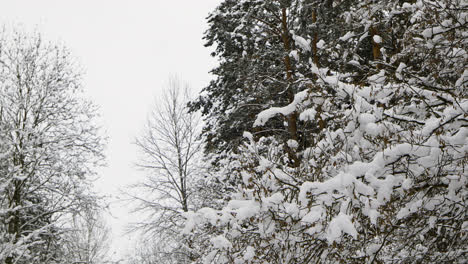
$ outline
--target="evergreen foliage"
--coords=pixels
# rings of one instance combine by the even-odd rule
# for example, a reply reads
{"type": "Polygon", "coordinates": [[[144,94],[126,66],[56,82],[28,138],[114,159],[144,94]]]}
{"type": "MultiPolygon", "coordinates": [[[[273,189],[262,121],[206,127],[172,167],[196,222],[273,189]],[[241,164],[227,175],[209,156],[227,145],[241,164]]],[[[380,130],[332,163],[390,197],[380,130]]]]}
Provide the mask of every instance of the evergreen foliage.
{"type": "Polygon", "coordinates": [[[209,45],[214,45],[221,65],[213,71],[217,77],[192,106],[202,108],[207,124],[204,134],[208,142],[207,152],[230,163],[229,177],[238,185],[230,200],[220,209],[205,208],[187,214],[186,233],[204,231],[210,235],[211,246],[204,251],[200,260],[211,263],[464,263],[468,233],[468,181],[467,177],[468,161],[467,34],[468,4],[463,0],[413,1],[282,1],[226,0],[208,17],[211,26],[206,35],[209,45]]]}

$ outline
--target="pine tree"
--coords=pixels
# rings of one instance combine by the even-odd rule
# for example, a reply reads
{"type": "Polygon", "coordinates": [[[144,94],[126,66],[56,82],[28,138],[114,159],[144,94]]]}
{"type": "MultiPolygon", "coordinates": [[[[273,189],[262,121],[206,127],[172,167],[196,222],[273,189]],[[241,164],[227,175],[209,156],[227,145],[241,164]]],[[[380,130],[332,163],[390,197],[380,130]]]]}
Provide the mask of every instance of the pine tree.
{"type": "MultiPolygon", "coordinates": [[[[468,168],[468,121],[467,74],[466,3],[462,1],[419,1],[346,1],[342,4],[335,1],[324,1],[321,6],[310,5],[307,12],[297,12],[295,21],[302,21],[303,28],[316,28],[308,33],[290,25],[293,43],[312,43],[310,51],[305,47],[292,57],[309,58],[302,64],[303,70],[295,64],[294,81],[302,71],[300,85],[295,87],[293,99],[272,101],[267,109],[255,113],[256,119],[248,125],[264,128],[273,124],[278,116],[288,117],[295,112],[302,135],[296,139],[289,134],[256,134],[255,129],[246,128],[254,133],[244,133],[245,140],[231,160],[237,162],[236,176],[240,186],[222,210],[203,209],[192,214],[187,223],[187,230],[208,230],[211,234],[211,246],[204,254],[205,261],[216,263],[415,263],[463,263],[467,238],[468,181],[466,172],[468,168]],[[335,25],[327,25],[325,21],[338,21],[335,25]]],[[[238,5],[226,0],[225,5],[246,7],[242,12],[231,12],[228,17],[242,14],[246,17],[254,17],[257,1],[242,1],[238,5]]],[[[304,1],[276,1],[276,5],[305,6],[304,1]]],[[[218,9],[217,15],[221,16],[228,9],[218,9]]],[[[260,73],[252,71],[252,79],[258,78],[260,73]]]]}
{"type": "MultiPolygon", "coordinates": [[[[224,1],[210,16],[208,20],[210,27],[206,34],[207,46],[216,46],[216,51],[212,54],[220,59],[220,66],[213,70],[213,74],[218,77],[204,91],[204,95],[191,104],[192,109],[202,109],[202,113],[206,116],[207,124],[204,131],[207,141],[207,151],[217,153],[228,150],[232,150],[239,145],[243,131],[250,130],[257,114],[264,109],[289,103],[294,99],[294,95],[303,86],[301,79],[306,73],[299,70],[301,61],[307,62],[310,57],[310,52],[306,52],[302,58],[295,56],[299,49],[310,51],[310,44],[304,38],[299,36],[304,30],[295,16],[304,6],[300,3],[294,3],[290,1],[224,1]]],[[[297,117],[293,114],[274,120],[270,126],[256,132],[260,135],[266,135],[275,134],[290,138],[297,138],[297,117]]]]}

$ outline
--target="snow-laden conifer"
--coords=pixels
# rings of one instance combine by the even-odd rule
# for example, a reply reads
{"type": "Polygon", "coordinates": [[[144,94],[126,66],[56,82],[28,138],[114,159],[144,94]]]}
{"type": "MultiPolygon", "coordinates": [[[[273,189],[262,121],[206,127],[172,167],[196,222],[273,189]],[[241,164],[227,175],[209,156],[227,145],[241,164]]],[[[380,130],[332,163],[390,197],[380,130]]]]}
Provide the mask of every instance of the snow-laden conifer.
{"type": "MultiPolygon", "coordinates": [[[[212,234],[211,247],[204,254],[206,263],[463,263],[466,254],[467,230],[468,108],[466,68],[467,54],[467,14],[465,1],[418,1],[409,2],[385,1],[360,1],[354,5],[343,6],[332,0],[326,10],[308,1],[280,1],[276,3],[315,8],[318,17],[334,12],[349,25],[332,41],[324,30],[317,38],[324,40],[317,52],[320,58],[327,57],[327,63],[312,58],[302,64],[304,68],[300,86],[296,83],[293,100],[272,102],[269,108],[259,111],[251,121],[252,126],[244,136],[244,143],[232,154],[239,166],[233,172],[239,183],[237,190],[221,210],[205,209],[188,213],[186,231],[207,230],[212,234]],[[295,111],[303,134],[298,139],[272,134],[263,136],[256,131],[287,115],[295,111]]],[[[309,43],[305,33],[292,32],[290,37],[302,45],[309,43]]],[[[293,58],[307,57],[308,49],[299,47],[293,58]]],[[[240,1],[247,9],[255,7],[255,1],[240,1]]],[[[217,15],[221,15],[224,10],[219,8],[217,15]]]]}

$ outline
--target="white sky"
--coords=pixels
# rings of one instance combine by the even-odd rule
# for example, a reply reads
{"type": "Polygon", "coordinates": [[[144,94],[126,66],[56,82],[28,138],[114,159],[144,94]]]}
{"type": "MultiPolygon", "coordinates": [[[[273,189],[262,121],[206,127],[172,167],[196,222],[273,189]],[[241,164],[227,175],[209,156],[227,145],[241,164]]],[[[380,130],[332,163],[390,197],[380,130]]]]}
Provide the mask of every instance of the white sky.
{"type": "MultiPolygon", "coordinates": [[[[215,60],[209,56],[210,49],[203,47],[202,35],[206,28],[205,17],[221,0],[39,0],[0,0],[0,23],[8,27],[20,25],[24,30],[31,31],[37,29],[46,39],[65,44],[78,60],[85,71],[84,87],[87,92],[100,107],[109,139],[107,154],[108,167],[100,171],[100,179],[97,188],[108,194],[118,194],[117,190],[135,180],[138,176],[132,165],[136,156],[136,151],[131,142],[141,129],[154,98],[158,95],[171,74],[177,74],[182,80],[188,82],[196,92],[208,84],[211,77],[208,73],[215,65],[215,60]]],[[[114,232],[116,251],[124,251],[130,240],[120,234],[122,226],[131,218],[124,209],[115,205],[111,210],[117,219],[111,220],[114,232]]]]}

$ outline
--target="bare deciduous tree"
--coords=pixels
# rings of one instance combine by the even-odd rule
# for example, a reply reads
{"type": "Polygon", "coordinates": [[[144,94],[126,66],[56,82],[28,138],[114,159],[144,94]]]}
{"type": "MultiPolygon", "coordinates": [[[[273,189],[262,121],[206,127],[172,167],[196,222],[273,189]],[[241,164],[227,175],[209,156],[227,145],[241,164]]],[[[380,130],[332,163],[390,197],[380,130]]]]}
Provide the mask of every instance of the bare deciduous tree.
{"type": "Polygon", "coordinates": [[[142,135],[135,140],[141,155],[137,166],[147,173],[146,180],[131,187],[139,193],[130,195],[139,203],[135,211],[145,214],[146,219],[136,224],[134,228],[154,235],[164,242],[163,246],[153,247],[159,249],[152,253],[159,255],[161,262],[165,259],[181,261],[186,258],[191,258],[190,243],[181,243],[179,232],[183,225],[183,213],[196,208],[196,198],[194,194],[194,188],[200,171],[199,156],[201,152],[201,144],[198,138],[199,120],[196,113],[190,113],[186,107],[189,97],[189,89],[187,85],[181,83],[177,78],[170,78],[168,87],[163,94],[162,100],[158,100],[153,110],[149,116],[148,121],[142,135]]]}
{"type": "Polygon", "coordinates": [[[72,215],[70,231],[65,234],[63,244],[65,257],[68,263],[72,264],[76,263],[91,264],[100,264],[105,262],[109,250],[110,238],[110,230],[107,226],[102,216],[97,211],[92,208],[87,208],[79,214],[72,215]]]}

